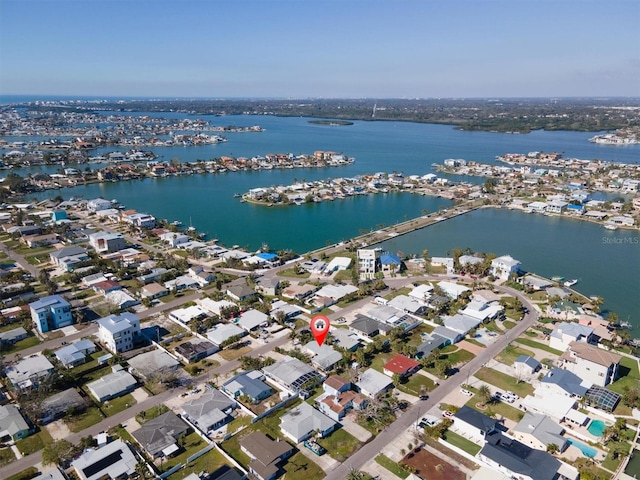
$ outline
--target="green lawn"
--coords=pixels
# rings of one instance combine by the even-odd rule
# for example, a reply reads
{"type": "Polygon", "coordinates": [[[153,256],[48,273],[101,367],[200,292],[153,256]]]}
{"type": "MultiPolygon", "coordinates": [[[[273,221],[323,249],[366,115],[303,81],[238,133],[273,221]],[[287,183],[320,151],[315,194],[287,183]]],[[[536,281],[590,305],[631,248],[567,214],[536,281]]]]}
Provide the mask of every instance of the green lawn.
{"type": "Polygon", "coordinates": [[[137,402],[134,397],[130,394],[125,395],[112,399],[103,403],[102,407],[102,411],[109,417],[114,415],[136,404],[137,402]]]}
{"type": "Polygon", "coordinates": [[[395,475],[405,480],[409,475],[409,473],[405,471],[395,462],[383,454],[379,454],[379,455],[375,457],[375,461],[395,475]]]}
{"type": "MultiPolygon", "coordinates": [[[[38,337],[32,335],[22,340],[17,341],[15,344],[9,345],[5,349],[4,353],[13,353],[32,347],[39,345],[41,343],[38,337]]],[[[17,329],[17,326],[12,327],[17,329]]]]}
{"type": "Polygon", "coordinates": [[[516,323],[514,321],[508,320],[504,320],[502,323],[503,327],[507,329],[511,329],[516,326],[516,323]]]}
{"type": "Polygon", "coordinates": [[[522,397],[533,394],[534,389],[532,385],[524,382],[518,383],[515,378],[511,376],[490,368],[483,367],[474,375],[479,379],[496,387],[507,391],[511,391],[522,397]]]}
{"type": "Polygon", "coordinates": [[[480,398],[476,395],[469,400],[466,405],[482,413],[494,418],[501,416],[517,422],[521,420],[524,415],[521,411],[505,402],[498,402],[486,404],[486,409],[482,410],[475,405],[481,402],[480,398]]]}
{"type": "Polygon", "coordinates": [[[445,441],[459,448],[473,456],[474,456],[480,451],[482,447],[452,431],[446,431],[444,437],[445,441]]]}
{"type": "Polygon", "coordinates": [[[12,449],[10,448],[3,448],[1,449],[0,450],[0,467],[4,466],[10,463],[16,459],[15,455],[12,449]]]}
{"type": "Polygon", "coordinates": [[[227,463],[226,458],[215,448],[200,457],[169,477],[168,478],[172,480],[180,480],[192,473],[197,474],[204,471],[204,472],[211,473],[227,463]]]}
{"type": "Polygon", "coordinates": [[[94,406],[87,408],[86,412],[79,415],[75,415],[72,417],[67,417],[65,421],[70,430],[75,433],[79,432],[103,420],[103,417],[97,407],[94,406]]]}
{"type": "Polygon", "coordinates": [[[239,415],[227,424],[227,432],[232,433],[237,431],[248,425],[250,425],[252,416],[247,415],[239,415]]]}
{"type": "Polygon", "coordinates": [[[47,253],[41,253],[39,254],[33,255],[25,257],[26,260],[29,264],[38,266],[48,262],[51,256],[47,253]]]}
{"type": "Polygon", "coordinates": [[[306,271],[306,270],[299,274],[296,274],[295,267],[294,269],[293,267],[288,269],[282,270],[277,273],[277,276],[291,277],[295,278],[306,279],[310,277],[311,275],[310,273],[306,271]]]}
{"type": "Polygon", "coordinates": [[[547,345],[537,342],[528,338],[520,337],[515,341],[523,345],[542,350],[553,354],[559,356],[563,355],[563,352],[552,348],[547,345]]]}
{"type": "Polygon", "coordinates": [[[51,436],[47,430],[41,427],[38,432],[24,439],[17,441],[16,444],[17,447],[23,455],[34,453],[44,448],[48,444],[54,442],[51,436]]]}
{"type": "Polygon", "coordinates": [[[173,457],[162,463],[160,470],[164,472],[169,470],[176,465],[186,462],[187,458],[201,450],[208,444],[195,432],[190,432],[184,439],[182,444],[181,453],[173,457]]]}
{"type": "Polygon", "coordinates": [[[466,363],[473,359],[475,355],[468,351],[460,348],[457,351],[446,354],[439,357],[442,360],[446,359],[448,361],[454,366],[459,364],[466,363]]]}
{"type": "Polygon", "coordinates": [[[359,441],[345,430],[341,428],[331,433],[328,437],[318,440],[317,442],[326,449],[328,454],[333,458],[340,462],[344,461],[352,454],[359,449],[362,443],[359,441]]]}
{"type": "Polygon", "coordinates": [[[509,345],[495,358],[500,361],[500,362],[510,366],[514,364],[515,360],[521,355],[529,356],[534,357],[534,352],[518,347],[511,345],[509,345]]]}
{"type": "Polygon", "coordinates": [[[624,356],[620,362],[620,374],[625,376],[623,376],[607,387],[611,390],[618,393],[623,394],[625,387],[634,388],[638,386],[638,380],[640,380],[640,374],[637,360],[624,356]]]}
{"type": "Polygon", "coordinates": [[[401,383],[396,386],[399,390],[410,395],[416,396],[420,395],[421,386],[424,385],[427,391],[432,391],[435,387],[435,383],[429,378],[425,376],[418,373],[414,373],[409,379],[406,383],[401,383]]]}
{"type": "Polygon", "coordinates": [[[619,441],[617,442],[610,442],[606,445],[610,450],[606,457],[602,463],[602,467],[606,468],[610,470],[615,471],[624,457],[620,455],[616,458],[614,458],[613,453],[614,449],[619,448],[628,454],[630,450],[630,441],[619,441]]]}
{"type": "Polygon", "coordinates": [[[378,353],[373,359],[371,363],[370,367],[380,372],[384,371],[383,370],[383,366],[396,354],[392,353],[384,354],[386,353],[378,353]]]}
{"type": "Polygon", "coordinates": [[[29,480],[36,477],[40,475],[40,472],[34,467],[30,467],[14,475],[8,477],[4,480],[29,480]]]}
{"type": "Polygon", "coordinates": [[[135,416],[138,423],[142,424],[159,416],[169,411],[168,407],[163,404],[159,404],[144,411],[135,416]]]}

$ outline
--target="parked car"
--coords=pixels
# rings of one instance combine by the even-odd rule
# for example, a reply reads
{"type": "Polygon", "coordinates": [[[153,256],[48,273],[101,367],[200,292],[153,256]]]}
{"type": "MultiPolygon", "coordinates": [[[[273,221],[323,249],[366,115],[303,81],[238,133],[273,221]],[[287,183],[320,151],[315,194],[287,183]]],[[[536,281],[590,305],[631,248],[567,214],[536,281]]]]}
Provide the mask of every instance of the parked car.
{"type": "Polygon", "coordinates": [[[461,391],[461,393],[465,395],[470,397],[474,395],[472,392],[466,389],[463,388],[459,391],[461,391]]]}
{"type": "Polygon", "coordinates": [[[453,418],[454,414],[451,412],[447,410],[446,410],[442,412],[442,415],[446,418],[453,418]]]}

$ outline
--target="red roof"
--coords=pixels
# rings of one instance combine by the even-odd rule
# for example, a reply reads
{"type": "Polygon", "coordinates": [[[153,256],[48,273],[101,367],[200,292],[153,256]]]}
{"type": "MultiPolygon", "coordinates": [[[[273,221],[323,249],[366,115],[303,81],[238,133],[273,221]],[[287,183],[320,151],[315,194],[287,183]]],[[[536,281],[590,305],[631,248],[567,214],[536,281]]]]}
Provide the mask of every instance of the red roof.
{"type": "Polygon", "coordinates": [[[106,291],[115,288],[121,288],[120,284],[117,282],[111,280],[107,280],[105,281],[99,282],[93,285],[94,289],[106,291]]]}
{"type": "Polygon", "coordinates": [[[420,363],[401,354],[396,354],[389,362],[384,365],[383,369],[392,373],[392,374],[396,373],[400,375],[403,375],[419,367],[420,363]]]}

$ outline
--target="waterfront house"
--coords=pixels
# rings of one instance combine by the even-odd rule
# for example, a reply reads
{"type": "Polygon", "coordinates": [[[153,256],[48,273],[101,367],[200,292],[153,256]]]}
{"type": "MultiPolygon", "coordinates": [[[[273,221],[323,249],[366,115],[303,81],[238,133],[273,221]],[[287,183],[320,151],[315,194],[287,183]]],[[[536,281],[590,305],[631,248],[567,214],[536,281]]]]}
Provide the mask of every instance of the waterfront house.
{"type": "Polygon", "coordinates": [[[555,199],[548,203],[546,208],[546,212],[558,214],[564,213],[567,209],[569,203],[561,200],[555,199]]]}
{"type": "Polygon", "coordinates": [[[378,248],[372,248],[368,249],[358,249],[357,252],[358,269],[360,280],[371,280],[376,278],[376,273],[381,272],[381,267],[380,258],[382,254],[382,249],[378,248]]]}
{"type": "Polygon", "coordinates": [[[70,304],[59,295],[53,295],[44,297],[37,301],[30,303],[29,306],[32,320],[40,333],[44,333],[56,329],[72,325],[73,321],[70,304]]]}
{"type": "Polygon", "coordinates": [[[122,369],[121,365],[117,365],[112,367],[113,372],[102,377],[95,381],[86,384],[86,388],[97,401],[102,403],[108,400],[122,396],[134,390],[137,386],[136,379],[129,373],[122,369]]]}
{"type": "Polygon", "coordinates": [[[101,198],[97,198],[88,201],[86,205],[87,209],[92,212],[96,212],[100,210],[111,209],[112,205],[110,201],[101,198]]]}
{"type": "Polygon", "coordinates": [[[521,263],[513,258],[509,254],[504,256],[498,257],[493,260],[492,259],[490,273],[495,277],[501,280],[509,280],[510,275],[519,273],[521,267],[521,263]]]}
{"type": "Polygon", "coordinates": [[[117,439],[98,449],[88,449],[76,459],[71,464],[80,480],[97,480],[105,478],[117,479],[126,478],[130,478],[135,474],[138,461],[127,444],[121,440],[117,439]]]}
{"type": "Polygon", "coordinates": [[[189,432],[190,428],[181,418],[171,411],[169,411],[161,415],[142,424],[142,426],[131,434],[138,443],[151,458],[168,457],[180,450],[177,440],[180,436],[185,435],[189,432]]]}
{"type": "Polygon", "coordinates": [[[559,447],[559,451],[563,452],[568,445],[567,439],[563,436],[565,429],[547,416],[535,413],[527,412],[519,423],[513,428],[514,436],[518,441],[535,449],[546,451],[548,445],[553,444],[559,447]]]}
{"type": "Polygon", "coordinates": [[[395,254],[384,253],[379,256],[380,268],[383,274],[388,275],[386,274],[393,275],[402,271],[403,267],[403,263],[401,259],[395,254]]]}
{"type": "Polygon", "coordinates": [[[321,438],[326,436],[337,428],[339,424],[328,417],[305,402],[304,402],[284,414],[280,420],[280,428],[283,434],[297,444],[315,435],[321,438]]]}
{"type": "Polygon", "coordinates": [[[570,343],[568,350],[560,357],[561,364],[561,368],[571,371],[583,379],[591,382],[596,385],[603,387],[614,381],[618,378],[621,356],[589,344],[575,341],[570,343]]]}
{"type": "Polygon", "coordinates": [[[572,342],[579,342],[592,343],[594,328],[590,326],[584,325],[574,322],[560,322],[550,334],[549,345],[550,347],[564,352],[572,342]]]}
{"type": "Polygon", "coordinates": [[[98,332],[98,339],[107,349],[113,353],[121,353],[133,349],[134,345],[141,339],[140,322],[137,316],[128,312],[118,315],[114,315],[97,320],[99,329],[98,332]]]}
{"type": "Polygon", "coordinates": [[[23,417],[18,407],[12,404],[7,405],[0,405],[0,442],[16,441],[26,437],[31,433],[31,429],[23,417]]]}
{"type": "Polygon", "coordinates": [[[260,480],[272,480],[278,477],[282,471],[282,466],[285,460],[295,453],[296,450],[287,442],[278,440],[274,441],[261,432],[257,431],[243,437],[239,441],[241,451],[247,455],[251,460],[248,467],[251,474],[260,480]]]}
{"type": "Polygon", "coordinates": [[[222,390],[234,398],[245,397],[249,399],[252,403],[256,404],[272,395],[272,389],[263,381],[265,377],[262,372],[255,370],[250,371],[242,372],[237,374],[222,385],[222,390]]]}
{"type": "Polygon", "coordinates": [[[168,243],[172,248],[176,248],[179,245],[190,241],[190,239],[187,235],[177,232],[167,232],[160,235],[159,238],[164,242],[168,243]]]}
{"type": "Polygon", "coordinates": [[[591,386],[592,382],[584,380],[577,375],[568,370],[557,368],[553,368],[542,377],[539,388],[541,391],[539,396],[545,396],[545,392],[549,392],[566,396],[582,398],[591,386]]]}

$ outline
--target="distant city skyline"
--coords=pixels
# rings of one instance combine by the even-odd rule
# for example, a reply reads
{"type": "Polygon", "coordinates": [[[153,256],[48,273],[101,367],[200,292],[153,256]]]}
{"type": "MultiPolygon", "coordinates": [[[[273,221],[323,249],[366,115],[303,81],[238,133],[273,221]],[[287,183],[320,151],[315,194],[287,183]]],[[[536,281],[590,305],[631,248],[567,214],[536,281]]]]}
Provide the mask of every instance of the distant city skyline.
{"type": "Polygon", "coordinates": [[[405,98],[466,97],[640,97],[640,3],[636,0],[593,1],[589,0],[526,1],[440,1],[334,0],[310,2],[301,0],[170,1],[160,0],[29,1],[0,0],[0,95],[44,95],[199,98],[405,98]]]}

